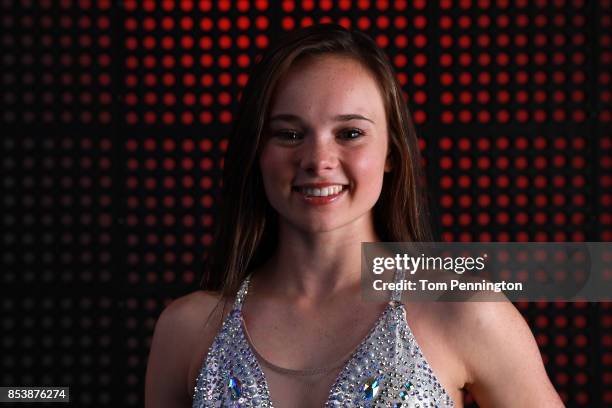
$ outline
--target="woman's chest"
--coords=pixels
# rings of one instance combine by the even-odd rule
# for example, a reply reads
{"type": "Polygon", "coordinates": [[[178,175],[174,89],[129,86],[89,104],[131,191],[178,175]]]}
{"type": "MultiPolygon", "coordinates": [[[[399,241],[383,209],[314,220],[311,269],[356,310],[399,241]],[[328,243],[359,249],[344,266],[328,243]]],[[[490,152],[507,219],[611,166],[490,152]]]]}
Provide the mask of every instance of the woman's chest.
{"type": "Polygon", "coordinates": [[[296,370],[322,370],[335,367],[347,360],[350,355],[371,330],[383,313],[385,306],[374,304],[367,308],[347,308],[343,310],[327,310],[327,312],[318,312],[302,313],[294,311],[278,311],[274,314],[255,310],[251,310],[244,313],[244,325],[253,348],[257,350],[262,357],[278,366],[296,370]]]}
{"type": "MultiPolygon", "coordinates": [[[[392,388],[397,393],[409,394],[415,398],[421,395],[433,395],[434,390],[442,397],[445,389],[457,406],[461,406],[462,371],[441,330],[426,321],[402,318],[406,323],[401,336],[387,326],[389,317],[380,311],[372,315],[355,308],[350,316],[328,316],[322,319],[304,316],[294,320],[291,315],[280,315],[275,319],[266,320],[264,316],[244,320],[248,326],[243,325],[238,332],[245,335],[236,337],[230,347],[252,350],[255,358],[259,363],[262,378],[269,389],[270,399],[276,407],[301,407],[322,406],[333,395],[339,398],[366,398],[369,391],[375,393],[386,387],[388,393],[392,388]],[[413,320],[415,338],[408,324],[407,320],[413,320]],[[416,380],[405,391],[402,387],[412,380],[416,380]],[[398,360],[394,356],[398,351],[403,356],[398,360]],[[361,370],[373,370],[366,373],[361,370]],[[398,340],[402,336],[404,342],[398,340]]],[[[194,362],[193,367],[201,365],[204,351],[200,351],[199,364],[194,362]]],[[[228,359],[222,350],[216,355],[222,360],[228,359]]],[[[390,400],[404,397],[399,394],[384,397],[390,400]]],[[[196,369],[189,372],[195,384],[196,369]]]]}

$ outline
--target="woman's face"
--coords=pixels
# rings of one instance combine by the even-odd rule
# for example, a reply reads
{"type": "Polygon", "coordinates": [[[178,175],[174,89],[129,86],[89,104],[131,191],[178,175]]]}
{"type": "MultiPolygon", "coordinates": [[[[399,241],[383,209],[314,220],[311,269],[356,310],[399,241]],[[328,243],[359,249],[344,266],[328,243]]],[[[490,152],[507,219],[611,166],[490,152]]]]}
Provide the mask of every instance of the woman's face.
{"type": "Polygon", "coordinates": [[[291,69],[277,85],[264,131],[265,143],[262,150],[259,163],[268,200],[279,215],[279,222],[287,222],[300,229],[315,232],[330,231],[354,222],[356,226],[371,227],[371,210],[381,194],[384,172],[391,169],[387,159],[388,147],[387,125],[383,99],[373,75],[356,60],[340,56],[323,56],[302,61],[291,69]]]}

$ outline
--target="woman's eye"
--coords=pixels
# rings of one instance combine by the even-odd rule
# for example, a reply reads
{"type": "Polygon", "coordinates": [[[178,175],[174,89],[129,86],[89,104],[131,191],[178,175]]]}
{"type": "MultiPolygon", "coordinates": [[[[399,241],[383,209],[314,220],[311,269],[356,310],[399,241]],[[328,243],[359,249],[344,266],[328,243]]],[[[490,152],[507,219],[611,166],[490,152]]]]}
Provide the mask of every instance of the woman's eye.
{"type": "MultiPolygon", "coordinates": [[[[273,132],[273,136],[278,139],[282,141],[291,142],[299,141],[303,138],[302,134],[297,131],[289,130],[278,130],[280,131],[273,132]]],[[[362,130],[355,128],[342,130],[339,135],[343,139],[350,140],[357,139],[363,136],[364,132],[362,130]]]]}
{"type": "Polygon", "coordinates": [[[343,138],[348,139],[356,139],[364,135],[364,133],[362,130],[354,128],[355,129],[348,129],[342,132],[341,134],[343,138]]]}
{"type": "Polygon", "coordinates": [[[274,132],[274,136],[282,140],[289,141],[295,141],[300,139],[300,136],[298,132],[289,130],[282,130],[284,131],[279,131],[275,133],[274,132]]]}

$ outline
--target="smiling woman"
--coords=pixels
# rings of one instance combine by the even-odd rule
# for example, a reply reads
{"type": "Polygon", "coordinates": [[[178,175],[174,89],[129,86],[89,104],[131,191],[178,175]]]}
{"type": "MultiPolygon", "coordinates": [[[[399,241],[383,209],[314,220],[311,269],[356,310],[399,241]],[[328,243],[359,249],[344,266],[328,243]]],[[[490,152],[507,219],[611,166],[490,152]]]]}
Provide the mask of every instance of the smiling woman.
{"type": "Polygon", "coordinates": [[[176,300],[164,310],[156,325],[147,371],[146,407],[297,407],[462,406],[464,389],[470,390],[482,406],[561,407],[561,403],[546,375],[534,338],[517,310],[508,302],[414,304],[406,301],[397,289],[385,304],[364,301],[360,295],[361,242],[385,241],[432,241],[416,134],[392,66],[382,50],[368,36],[329,23],[293,31],[268,50],[253,72],[241,99],[241,108],[230,139],[224,168],[222,197],[216,233],[202,282],[202,290],[176,300]]]}

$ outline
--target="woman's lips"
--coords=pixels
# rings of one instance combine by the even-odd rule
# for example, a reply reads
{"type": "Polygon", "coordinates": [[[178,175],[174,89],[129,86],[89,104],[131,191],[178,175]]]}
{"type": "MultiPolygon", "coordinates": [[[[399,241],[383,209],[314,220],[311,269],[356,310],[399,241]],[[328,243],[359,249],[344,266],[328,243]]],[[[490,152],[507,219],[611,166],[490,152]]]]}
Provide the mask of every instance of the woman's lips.
{"type": "Polygon", "coordinates": [[[303,202],[312,205],[326,205],[334,202],[338,200],[345,194],[348,189],[348,186],[342,186],[342,190],[337,193],[324,196],[307,195],[302,188],[298,187],[294,187],[293,190],[295,193],[299,195],[303,202]]]}

